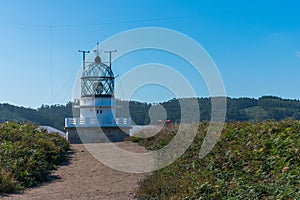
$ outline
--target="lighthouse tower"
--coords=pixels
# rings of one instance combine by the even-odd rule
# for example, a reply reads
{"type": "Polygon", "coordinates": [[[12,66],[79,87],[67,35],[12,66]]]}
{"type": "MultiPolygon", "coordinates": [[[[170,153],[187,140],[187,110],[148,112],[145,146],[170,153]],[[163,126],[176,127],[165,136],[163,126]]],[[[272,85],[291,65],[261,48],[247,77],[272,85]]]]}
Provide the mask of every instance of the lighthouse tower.
{"type": "Polygon", "coordinates": [[[111,60],[108,65],[101,61],[99,54],[98,44],[94,60],[85,67],[85,60],[83,63],[83,70],[81,78],[81,97],[78,104],[73,107],[79,108],[80,112],[79,118],[65,118],[65,128],[67,132],[67,138],[70,143],[85,143],[108,142],[115,142],[124,140],[125,138],[129,136],[129,131],[131,128],[131,118],[116,118],[115,114],[116,108],[116,102],[114,96],[114,81],[115,77],[111,68],[111,60]]]}

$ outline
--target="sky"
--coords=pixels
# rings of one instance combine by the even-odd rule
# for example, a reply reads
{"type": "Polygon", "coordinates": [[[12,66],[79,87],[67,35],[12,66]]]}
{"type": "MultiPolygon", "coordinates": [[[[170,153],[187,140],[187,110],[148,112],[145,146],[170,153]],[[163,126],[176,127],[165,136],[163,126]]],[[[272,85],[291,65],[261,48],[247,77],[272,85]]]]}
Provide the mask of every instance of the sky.
{"type": "MultiPolygon", "coordinates": [[[[260,1],[256,0],[249,1],[231,0],[224,1],[210,0],[181,1],[177,0],[142,0],[113,0],[109,1],[95,0],[76,1],[66,0],[0,0],[0,67],[1,71],[0,76],[0,103],[8,103],[21,106],[36,108],[44,104],[65,104],[74,98],[73,94],[74,82],[78,75],[78,71],[81,67],[82,55],[77,50],[91,50],[95,48],[97,42],[101,42],[112,36],[121,32],[137,28],[150,27],[159,27],[174,30],[184,34],[196,41],[205,49],[215,63],[222,77],[227,96],[234,97],[250,97],[257,98],[264,95],[271,95],[294,99],[300,99],[299,87],[300,83],[300,0],[287,0],[283,1],[271,0],[260,1]]],[[[117,60],[113,64],[114,73],[119,77],[135,67],[145,63],[161,63],[173,67],[189,79],[196,92],[197,96],[209,96],[205,83],[202,78],[195,75],[190,64],[180,58],[165,52],[150,50],[146,50],[128,54],[117,60]]],[[[174,94],[167,89],[154,85],[148,85],[137,90],[133,95],[133,99],[150,102],[160,102],[173,98],[174,94]]],[[[101,59],[108,60],[107,55],[103,54],[101,59]]]]}

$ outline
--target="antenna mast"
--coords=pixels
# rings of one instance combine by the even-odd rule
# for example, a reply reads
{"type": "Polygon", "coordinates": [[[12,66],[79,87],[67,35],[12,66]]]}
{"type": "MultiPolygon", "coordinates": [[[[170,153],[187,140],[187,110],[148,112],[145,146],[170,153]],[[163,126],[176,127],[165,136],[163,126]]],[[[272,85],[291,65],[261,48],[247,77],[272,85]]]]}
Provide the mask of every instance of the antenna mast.
{"type": "Polygon", "coordinates": [[[81,52],[83,55],[83,69],[85,69],[85,55],[86,53],[90,53],[90,51],[80,50],[78,51],[81,52]]]}
{"type": "Polygon", "coordinates": [[[117,52],[117,50],[111,50],[109,51],[104,51],[104,53],[109,53],[109,67],[111,67],[111,62],[112,64],[111,59],[112,61],[111,57],[111,54],[115,52],[117,52]]]}

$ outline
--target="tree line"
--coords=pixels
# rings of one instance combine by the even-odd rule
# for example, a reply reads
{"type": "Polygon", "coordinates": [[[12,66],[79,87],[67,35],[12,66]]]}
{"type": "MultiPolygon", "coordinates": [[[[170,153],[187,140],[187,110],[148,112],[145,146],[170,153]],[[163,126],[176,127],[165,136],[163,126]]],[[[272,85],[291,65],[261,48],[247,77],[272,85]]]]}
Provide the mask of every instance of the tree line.
{"type": "MultiPolygon", "coordinates": [[[[128,101],[117,100],[116,117],[131,117],[133,124],[142,125],[153,123],[162,116],[154,116],[156,108],[160,112],[161,107],[165,109],[166,118],[170,120],[174,123],[180,123],[182,120],[189,121],[189,113],[195,111],[192,105],[189,107],[189,102],[198,102],[200,117],[200,121],[209,121],[211,116],[211,98],[206,98],[194,98],[172,99],[168,101],[160,103],[149,103],[133,101],[128,102],[128,101]],[[188,114],[182,113],[180,105],[181,102],[185,102],[185,107],[188,111],[188,114]]],[[[264,96],[257,99],[253,98],[234,98],[226,97],[227,106],[226,115],[226,122],[237,121],[242,121],[259,122],[269,120],[274,120],[278,121],[286,119],[300,120],[300,100],[284,99],[273,96],[264,96]]],[[[42,105],[40,108],[36,109],[20,107],[8,104],[0,104],[0,122],[8,121],[31,122],[40,125],[44,125],[51,126],[60,130],[64,130],[64,119],[67,117],[73,117],[73,112],[78,114],[78,110],[72,109],[72,102],[69,102],[65,105],[42,105]]],[[[221,97],[211,97],[214,98],[223,98],[221,97]]]]}

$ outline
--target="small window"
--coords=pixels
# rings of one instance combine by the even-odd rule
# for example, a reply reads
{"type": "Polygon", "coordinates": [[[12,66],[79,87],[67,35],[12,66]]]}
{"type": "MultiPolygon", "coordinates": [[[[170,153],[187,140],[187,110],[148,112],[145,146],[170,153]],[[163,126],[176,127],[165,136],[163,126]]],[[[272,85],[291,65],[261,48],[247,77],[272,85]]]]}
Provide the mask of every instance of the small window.
{"type": "Polygon", "coordinates": [[[102,110],[100,110],[101,115],[102,114],[102,110]]]}
{"type": "Polygon", "coordinates": [[[99,110],[97,110],[97,113],[99,113],[99,110]]]}

